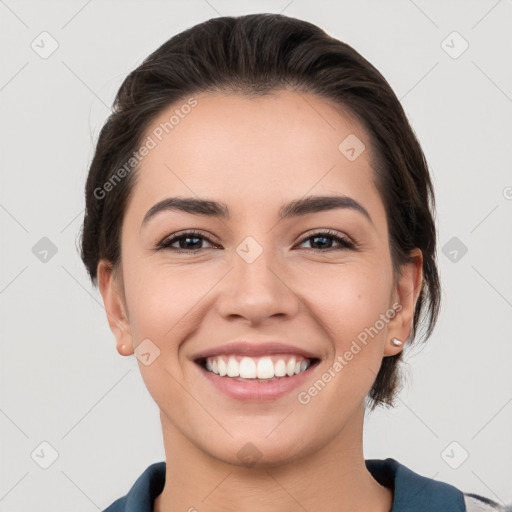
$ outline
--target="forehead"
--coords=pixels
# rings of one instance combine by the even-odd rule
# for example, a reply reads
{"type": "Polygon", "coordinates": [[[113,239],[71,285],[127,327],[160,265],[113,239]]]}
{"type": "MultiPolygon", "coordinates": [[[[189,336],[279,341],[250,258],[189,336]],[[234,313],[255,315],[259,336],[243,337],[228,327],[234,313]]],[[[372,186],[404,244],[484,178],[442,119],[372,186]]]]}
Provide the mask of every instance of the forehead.
{"type": "Polygon", "coordinates": [[[151,148],[140,164],[136,186],[128,210],[139,210],[137,216],[141,217],[155,202],[171,195],[197,196],[202,198],[221,199],[225,202],[259,208],[276,202],[276,209],[287,198],[293,199],[309,194],[341,193],[371,200],[372,195],[377,198],[371,167],[371,149],[365,130],[353,117],[345,114],[328,101],[313,94],[288,91],[277,91],[271,94],[251,98],[240,94],[202,93],[175,103],[158,114],[145,133],[145,141],[151,140],[151,148]],[[344,153],[346,140],[360,145],[355,150],[360,151],[364,144],[365,150],[353,161],[344,153]]]}

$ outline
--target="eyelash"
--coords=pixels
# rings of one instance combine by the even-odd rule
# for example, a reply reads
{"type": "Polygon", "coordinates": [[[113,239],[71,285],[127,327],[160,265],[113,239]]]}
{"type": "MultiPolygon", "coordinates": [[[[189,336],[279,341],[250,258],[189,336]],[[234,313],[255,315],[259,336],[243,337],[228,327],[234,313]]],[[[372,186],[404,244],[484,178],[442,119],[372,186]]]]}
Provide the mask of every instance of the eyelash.
{"type": "MultiPolygon", "coordinates": [[[[206,237],[200,232],[191,230],[193,231],[187,231],[164,240],[155,247],[156,250],[168,249],[178,253],[190,253],[194,254],[204,249],[205,248],[193,249],[179,249],[171,247],[172,244],[183,239],[194,237],[207,241],[214,246],[216,245],[210,239],[206,237]]],[[[311,234],[300,241],[299,245],[311,239],[319,237],[330,238],[337,242],[342,246],[337,248],[317,249],[311,249],[312,251],[319,252],[328,252],[334,250],[356,250],[357,248],[356,244],[341,236],[337,232],[330,230],[325,230],[311,234]]]]}

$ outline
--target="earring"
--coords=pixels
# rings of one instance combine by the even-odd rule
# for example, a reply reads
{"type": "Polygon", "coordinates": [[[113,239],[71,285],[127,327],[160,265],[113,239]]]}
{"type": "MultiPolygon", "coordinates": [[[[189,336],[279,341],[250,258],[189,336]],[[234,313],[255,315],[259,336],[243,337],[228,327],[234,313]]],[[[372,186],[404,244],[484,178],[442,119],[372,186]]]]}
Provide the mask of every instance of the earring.
{"type": "Polygon", "coordinates": [[[395,337],[394,336],[391,340],[391,342],[394,346],[398,347],[402,346],[403,342],[395,337]]]}

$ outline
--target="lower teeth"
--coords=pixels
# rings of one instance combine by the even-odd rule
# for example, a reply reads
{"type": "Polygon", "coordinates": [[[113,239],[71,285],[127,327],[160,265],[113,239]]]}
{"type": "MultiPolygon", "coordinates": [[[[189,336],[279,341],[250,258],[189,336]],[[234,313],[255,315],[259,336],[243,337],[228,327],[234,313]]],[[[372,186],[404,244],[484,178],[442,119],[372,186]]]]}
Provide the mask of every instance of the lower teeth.
{"type": "MultiPolygon", "coordinates": [[[[263,379],[253,378],[231,377],[227,375],[223,376],[234,380],[235,380],[243,382],[270,382],[297,375],[297,374],[295,374],[291,376],[287,375],[280,377],[267,378],[263,379]]],[[[209,370],[207,370],[207,371],[216,375],[220,376],[220,375],[216,373],[209,370]]],[[[302,373],[304,372],[301,372],[298,374],[302,373]]]]}
{"type": "Polygon", "coordinates": [[[285,377],[275,377],[268,379],[264,379],[250,378],[252,379],[237,377],[230,377],[233,378],[235,380],[245,382],[270,382],[284,378],[285,377]]]}

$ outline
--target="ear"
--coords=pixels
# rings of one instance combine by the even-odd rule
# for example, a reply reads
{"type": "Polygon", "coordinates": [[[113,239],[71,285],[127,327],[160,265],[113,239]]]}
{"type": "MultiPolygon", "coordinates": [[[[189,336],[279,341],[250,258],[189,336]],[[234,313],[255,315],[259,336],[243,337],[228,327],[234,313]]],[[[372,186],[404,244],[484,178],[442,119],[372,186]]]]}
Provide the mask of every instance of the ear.
{"type": "Polygon", "coordinates": [[[98,265],[97,270],[98,286],[103,299],[109,325],[116,339],[116,343],[119,354],[127,356],[134,353],[133,341],[130,330],[130,325],[125,304],[122,278],[116,271],[112,269],[112,265],[105,259],[101,259],[98,265]]]}
{"type": "Polygon", "coordinates": [[[399,306],[392,308],[398,311],[388,324],[387,336],[388,338],[385,343],[384,356],[394,356],[402,350],[404,345],[398,347],[394,346],[391,342],[392,338],[396,337],[404,344],[409,337],[412,328],[416,303],[422,288],[423,282],[423,259],[421,250],[416,248],[410,252],[411,261],[403,265],[393,295],[393,300],[392,304],[399,306]]]}

